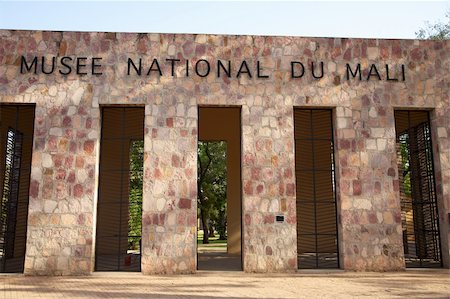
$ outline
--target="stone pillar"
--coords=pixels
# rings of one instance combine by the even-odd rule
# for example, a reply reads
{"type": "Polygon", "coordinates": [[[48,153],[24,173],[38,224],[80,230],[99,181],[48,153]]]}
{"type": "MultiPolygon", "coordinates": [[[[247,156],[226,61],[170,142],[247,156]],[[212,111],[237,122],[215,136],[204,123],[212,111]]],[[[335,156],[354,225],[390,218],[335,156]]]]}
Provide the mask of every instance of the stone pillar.
{"type": "Polygon", "coordinates": [[[435,174],[436,186],[437,204],[439,215],[441,250],[442,252],[442,260],[444,268],[450,268],[450,183],[450,118],[447,116],[450,115],[450,107],[448,104],[448,98],[443,103],[447,102],[447,107],[443,108],[439,107],[431,114],[432,142],[435,174]]]}
{"type": "Polygon", "coordinates": [[[450,116],[450,94],[448,89],[450,77],[448,70],[450,66],[449,53],[448,48],[450,47],[448,42],[443,41],[443,45],[446,45],[445,55],[440,56],[440,63],[436,63],[436,72],[437,80],[432,80],[435,84],[428,92],[428,94],[439,91],[436,103],[437,103],[435,113],[432,113],[433,153],[436,180],[440,227],[441,245],[443,265],[446,268],[450,268],[450,116]]]}
{"type": "Polygon", "coordinates": [[[340,217],[340,247],[341,267],[347,270],[372,271],[386,271],[401,270],[405,268],[403,253],[403,248],[396,149],[395,126],[393,109],[388,107],[387,102],[383,89],[377,89],[372,93],[353,99],[351,107],[337,107],[336,112],[336,133],[337,137],[335,142],[337,157],[338,181],[338,213],[340,217]]]}
{"type": "Polygon", "coordinates": [[[144,141],[145,145],[144,162],[143,216],[142,237],[142,273],[147,274],[180,273],[192,273],[196,271],[196,237],[197,213],[197,108],[195,104],[190,105],[188,100],[182,98],[178,100],[173,96],[163,100],[159,97],[156,104],[146,106],[144,141]]]}
{"type": "Polygon", "coordinates": [[[295,163],[293,129],[293,112],[292,103],[285,103],[283,96],[264,97],[256,96],[252,105],[243,105],[242,109],[243,149],[242,169],[243,179],[243,267],[245,272],[283,272],[297,269],[296,207],[295,188],[295,163]],[[276,215],[284,215],[284,222],[275,222],[276,215]]]}
{"type": "Polygon", "coordinates": [[[48,85],[33,96],[37,99],[31,177],[26,252],[24,273],[28,275],[64,275],[89,274],[92,268],[93,218],[94,194],[96,194],[96,164],[98,156],[97,152],[100,132],[98,108],[91,108],[92,89],[90,85],[73,81],[69,84],[48,85]]]}

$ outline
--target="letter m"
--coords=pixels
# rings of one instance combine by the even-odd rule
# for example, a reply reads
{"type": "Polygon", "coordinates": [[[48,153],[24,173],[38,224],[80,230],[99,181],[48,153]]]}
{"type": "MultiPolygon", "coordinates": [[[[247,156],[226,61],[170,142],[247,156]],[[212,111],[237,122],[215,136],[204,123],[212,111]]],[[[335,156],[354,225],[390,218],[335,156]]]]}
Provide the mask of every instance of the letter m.
{"type": "Polygon", "coordinates": [[[361,65],[358,63],[356,68],[354,72],[352,70],[349,64],[347,62],[346,67],[346,76],[348,81],[350,78],[350,74],[354,79],[358,74],[359,76],[359,80],[362,80],[361,69],[361,65]]]}
{"type": "Polygon", "coordinates": [[[21,56],[21,74],[23,74],[27,71],[30,72],[34,65],[34,74],[38,73],[37,72],[37,57],[34,57],[34,58],[31,63],[31,65],[28,65],[28,64],[25,57],[23,56],[21,56]]]}

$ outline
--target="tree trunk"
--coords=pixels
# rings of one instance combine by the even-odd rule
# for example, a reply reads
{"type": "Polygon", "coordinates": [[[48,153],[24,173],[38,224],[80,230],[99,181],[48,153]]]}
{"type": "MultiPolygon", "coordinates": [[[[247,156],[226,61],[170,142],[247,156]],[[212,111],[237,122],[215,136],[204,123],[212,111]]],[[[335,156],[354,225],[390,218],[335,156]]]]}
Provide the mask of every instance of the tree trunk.
{"type": "Polygon", "coordinates": [[[209,231],[209,237],[213,237],[211,238],[215,237],[214,231],[214,227],[212,223],[213,222],[210,222],[209,231]]]}
{"type": "Polygon", "coordinates": [[[204,231],[203,240],[203,244],[209,244],[209,234],[208,219],[207,219],[205,214],[206,214],[203,210],[203,208],[200,208],[202,224],[203,226],[203,233],[204,231]]]}
{"type": "Polygon", "coordinates": [[[219,232],[219,240],[224,240],[228,239],[226,237],[226,217],[222,217],[221,222],[221,228],[219,232]]]}
{"type": "Polygon", "coordinates": [[[197,154],[198,156],[199,176],[197,180],[198,196],[200,207],[201,218],[202,222],[204,235],[203,236],[203,244],[209,244],[209,230],[207,213],[206,213],[204,205],[205,205],[205,199],[201,187],[204,180],[207,172],[212,161],[208,151],[208,143],[206,146],[206,153],[208,157],[208,161],[206,165],[202,165],[202,161],[199,154],[197,154]]]}

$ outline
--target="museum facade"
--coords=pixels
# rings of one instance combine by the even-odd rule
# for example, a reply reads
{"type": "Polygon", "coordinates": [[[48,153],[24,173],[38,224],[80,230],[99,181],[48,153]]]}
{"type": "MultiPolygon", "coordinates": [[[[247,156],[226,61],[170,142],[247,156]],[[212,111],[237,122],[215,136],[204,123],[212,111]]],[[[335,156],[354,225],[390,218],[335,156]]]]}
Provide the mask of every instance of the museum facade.
{"type": "Polygon", "coordinates": [[[0,30],[0,185],[1,197],[0,234],[0,272],[22,272],[28,275],[84,275],[96,271],[140,271],[145,274],[194,273],[197,269],[197,250],[198,142],[223,140],[227,142],[227,206],[228,253],[240,257],[242,270],[248,272],[288,272],[300,269],[332,268],[361,271],[396,271],[411,267],[450,267],[450,56],[450,41],[168,34],[26,31],[0,30]],[[143,167],[140,192],[132,187],[139,175],[132,159],[140,154],[143,167]]]}

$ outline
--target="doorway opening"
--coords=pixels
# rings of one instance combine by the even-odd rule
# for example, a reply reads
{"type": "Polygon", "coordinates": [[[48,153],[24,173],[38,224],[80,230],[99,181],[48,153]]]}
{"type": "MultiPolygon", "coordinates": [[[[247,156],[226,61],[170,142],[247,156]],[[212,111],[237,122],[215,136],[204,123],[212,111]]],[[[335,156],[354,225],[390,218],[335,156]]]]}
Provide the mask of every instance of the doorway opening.
{"type": "Polygon", "coordinates": [[[406,267],[442,267],[438,212],[434,171],[429,112],[425,111],[395,111],[395,118],[400,191],[400,197],[404,248],[406,267]]]}
{"type": "Polygon", "coordinates": [[[144,134],[144,107],[102,107],[102,130],[100,154],[99,192],[97,216],[96,251],[96,271],[141,271],[141,246],[142,212],[143,172],[144,134]]]}
{"type": "Polygon", "coordinates": [[[24,269],[24,265],[26,242],[29,193],[34,125],[35,105],[0,105],[0,194],[1,198],[0,213],[0,273],[22,273],[24,269]]]}
{"type": "Polygon", "coordinates": [[[338,268],[339,264],[335,185],[334,148],[332,118],[332,110],[318,109],[294,109],[295,158],[296,182],[297,228],[298,267],[303,269],[320,268],[338,268]]]}
{"type": "Polygon", "coordinates": [[[198,207],[197,258],[199,270],[225,270],[238,271],[242,270],[241,251],[241,173],[240,165],[241,149],[240,108],[222,107],[199,107],[198,172],[198,207]]]}

